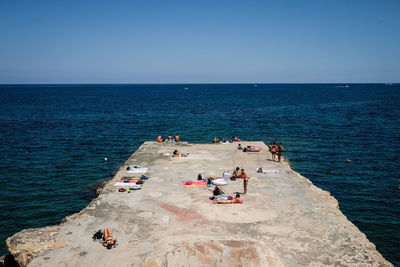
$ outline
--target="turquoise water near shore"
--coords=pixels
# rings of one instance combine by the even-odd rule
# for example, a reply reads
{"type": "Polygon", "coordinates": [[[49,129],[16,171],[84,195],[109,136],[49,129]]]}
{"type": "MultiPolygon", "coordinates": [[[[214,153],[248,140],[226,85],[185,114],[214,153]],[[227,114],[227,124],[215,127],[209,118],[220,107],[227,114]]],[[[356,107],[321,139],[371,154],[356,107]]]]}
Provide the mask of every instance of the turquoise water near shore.
{"type": "Polygon", "coordinates": [[[112,178],[118,168],[144,141],[154,140],[159,132],[164,136],[179,134],[184,142],[209,143],[215,135],[219,138],[237,136],[243,140],[281,141],[285,149],[284,156],[289,158],[295,170],[311,180],[315,185],[331,192],[338,201],[342,212],[376,245],[379,252],[396,266],[400,266],[400,136],[400,85],[368,84],[351,84],[347,87],[340,84],[199,84],[161,85],[0,85],[0,181],[2,185],[0,201],[0,208],[3,212],[0,234],[0,254],[6,254],[5,239],[24,228],[37,227],[59,223],[62,218],[83,209],[95,196],[94,189],[99,181],[112,178]]]}

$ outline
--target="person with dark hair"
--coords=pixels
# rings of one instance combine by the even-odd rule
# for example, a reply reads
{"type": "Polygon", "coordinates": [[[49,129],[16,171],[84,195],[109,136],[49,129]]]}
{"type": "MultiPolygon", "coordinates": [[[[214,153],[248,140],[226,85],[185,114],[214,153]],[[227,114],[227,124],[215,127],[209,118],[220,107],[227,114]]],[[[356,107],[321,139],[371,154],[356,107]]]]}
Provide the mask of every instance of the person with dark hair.
{"type": "Polygon", "coordinates": [[[179,157],[180,152],[178,150],[174,150],[172,154],[172,157],[179,157]]]}
{"type": "Polygon", "coordinates": [[[230,198],[232,199],[223,200],[219,200],[216,198],[214,198],[213,203],[216,204],[234,204],[236,203],[241,204],[244,202],[240,200],[240,195],[238,192],[233,200],[231,196],[230,198]]]}
{"type": "Polygon", "coordinates": [[[275,161],[277,149],[276,143],[274,141],[272,144],[271,150],[272,156],[272,160],[275,161]]]}
{"type": "Polygon", "coordinates": [[[244,193],[242,194],[247,194],[247,189],[249,178],[247,174],[245,173],[244,169],[241,169],[241,174],[240,172],[239,178],[243,179],[244,193]]]}
{"type": "Polygon", "coordinates": [[[158,134],[157,138],[157,142],[161,143],[162,142],[163,142],[161,134],[158,134]]]}
{"type": "Polygon", "coordinates": [[[109,228],[105,228],[107,229],[104,229],[103,241],[104,239],[103,246],[106,247],[107,249],[111,249],[114,245],[115,248],[116,241],[115,237],[114,239],[109,228]]]}
{"type": "Polygon", "coordinates": [[[277,148],[277,150],[278,162],[282,161],[281,160],[283,148],[282,144],[281,142],[277,148]]]}
{"type": "Polygon", "coordinates": [[[231,180],[236,180],[236,178],[239,178],[240,174],[240,172],[239,174],[240,169],[241,168],[237,167],[236,168],[233,172],[232,177],[231,175],[231,180]]]}
{"type": "Polygon", "coordinates": [[[232,142],[239,142],[242,141],[238,138],[234,136],[232,136],[232,142]]]}

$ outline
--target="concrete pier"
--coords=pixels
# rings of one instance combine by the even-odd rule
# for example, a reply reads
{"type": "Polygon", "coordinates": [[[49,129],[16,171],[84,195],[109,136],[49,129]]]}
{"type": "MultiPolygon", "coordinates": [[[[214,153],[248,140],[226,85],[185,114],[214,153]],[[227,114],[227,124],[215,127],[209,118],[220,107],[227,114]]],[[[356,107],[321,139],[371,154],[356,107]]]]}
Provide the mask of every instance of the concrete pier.
{"type": "MultiPolygon", "coordinates": [[[[28,229],[14,235],[7,240],[8,249],[21,265],[38,266],[318,266],[393,266],[385,260],[363,233],[346,218],[339,209],[337,200],[291,169],[287,161],[273,162],[264,142],[241,142],[242,146],[252,145],[262,147],[260,154],[248,154],[236,149],[237,144],[196,144],[180,143],[174,144],[145,142],[126,162],[112,180],[104,186],[98,197],[79,213],[69,216],[59,225],[36,229],[28,229]],[[250,177],[247,194],[241,197],[243,204],[214,204],[208,198],[213,195],[210,187],[184,188],[181,182],[189,180],[195,181],[199,172],[204,176],[222,176],[224,171],[231,171],[237,166],[245,169],[250,177]],[[126,192],[118,192],[118,188],[112,185],[122,177],[127,176],[126,167],[136,165],[149,168],[147,175],[152,177],[144,183],[141,190],[126,192]],[[96,230],[110,228],[119,243],[118,247],[109,250],[91,239],[96,230]],[[187,157],[173,158],[162,154],[171,153],[176,149],[183,153],[189,153],[187,157]],[[259,167],[272,172],[257,173],[259,167]]],[[[243,180],[235,180],[222,188],[226,195],[234,196],[235,192],[243,192],[243,180]]]]}

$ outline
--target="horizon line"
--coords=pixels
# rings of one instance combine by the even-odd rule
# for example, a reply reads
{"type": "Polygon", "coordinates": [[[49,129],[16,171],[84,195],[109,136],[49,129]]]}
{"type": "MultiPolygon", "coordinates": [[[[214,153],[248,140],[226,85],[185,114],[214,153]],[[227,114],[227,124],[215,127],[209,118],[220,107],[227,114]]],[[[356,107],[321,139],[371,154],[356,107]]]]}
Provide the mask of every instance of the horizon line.
{"type": "Polygon", "coordinates": [[[395,85],[400,83],[400,82],[260,82],[236,82],[238,83],[232,82],[223,82],[211,83],[207,82],[203,83],[197,82],[182,83],[184,82],[174,83],[160,83],[155,83],[0,83],[0,86],[9,85],[216,85],[233,84],[254,85],[277,84],[349,84],[347,85],[356,84],[380,84],[395,85]]]}

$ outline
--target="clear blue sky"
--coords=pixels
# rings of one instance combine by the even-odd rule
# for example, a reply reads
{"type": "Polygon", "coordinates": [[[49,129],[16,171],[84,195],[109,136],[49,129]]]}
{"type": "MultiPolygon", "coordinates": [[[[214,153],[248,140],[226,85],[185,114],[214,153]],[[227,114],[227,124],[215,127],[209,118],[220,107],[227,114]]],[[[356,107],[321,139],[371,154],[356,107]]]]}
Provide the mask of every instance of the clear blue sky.
{"type": "Polygon", "coordinates": [[[0,83],[230,83],[236,83],[355,82],[400,82],[400,0],[354,1],[350,0],[282,1],[220,1],[216,0],[186,1],[128,1],[20,0],[0,0],[0,83]]]}

